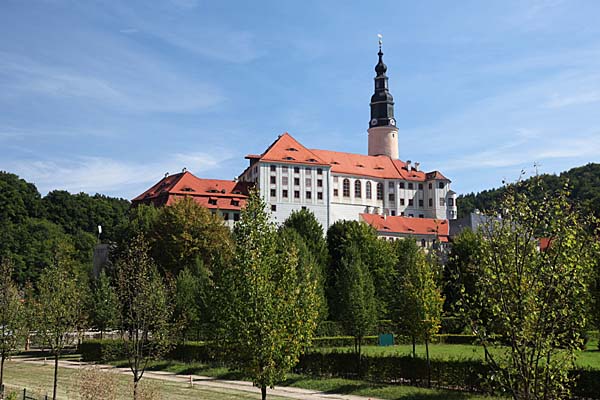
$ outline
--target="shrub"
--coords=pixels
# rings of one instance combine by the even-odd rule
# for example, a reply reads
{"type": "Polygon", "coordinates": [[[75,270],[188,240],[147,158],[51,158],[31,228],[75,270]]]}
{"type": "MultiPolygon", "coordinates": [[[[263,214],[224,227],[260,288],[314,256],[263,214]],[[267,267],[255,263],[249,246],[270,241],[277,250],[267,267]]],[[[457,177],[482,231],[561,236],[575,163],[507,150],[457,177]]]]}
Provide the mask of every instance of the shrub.
{"type": "Polygon", "coordinates": [[[117,400],[117,378],[114,372],[100,369],[97,367],[89,367],[78,371],[74,376],[78,398],[85,400],[117,400]]]}
{"type": "Polygon", "coordinates": [[[437,343],[450,344],[459,344],[472,345],[476,341],[476,337],[474,335],[462,334],[440,334],[435,336],[435,340],[437,343]]]}
{"type": "MultiPolygon", "coordinates": [[[[312,347],[318,348],[329,347],[354,347],[355,342],[355,338],[351,336],[337,336],[335,337],[318,337],[313,339],[312,343],[312,347]]],[[[378,345],[378,336],[367,336],[363,338],[362,343],[363,346],[368,345],[378,345]]]]}
{"type": "Polygon", "coordinates": [[[82,356],[82,360],[88,362],[106,362],[118,360],[125,358],[125,353],[126,355],[124,344],[122,340],[103,339],[101,340],[93,340],[82,342],[79,346],[79,351],[82,356]]]}

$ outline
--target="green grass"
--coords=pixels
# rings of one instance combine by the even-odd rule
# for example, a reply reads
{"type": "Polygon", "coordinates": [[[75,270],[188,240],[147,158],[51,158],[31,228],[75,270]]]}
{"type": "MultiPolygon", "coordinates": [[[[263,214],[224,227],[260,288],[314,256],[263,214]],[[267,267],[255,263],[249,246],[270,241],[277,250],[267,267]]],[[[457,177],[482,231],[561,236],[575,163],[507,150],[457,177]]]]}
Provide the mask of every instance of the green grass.
{"type": "MultiPolygon", "coordinates": [[[[47,366],[11,361],[7,361],[5,365],[5,381],[7,385],[7,392],[16,391],[22,395],[23,388],[27,388],[28,392],[40,396],[47,394],[52,395],[53,369],[49,362],[47,366]]],[[[143,381],[152,381],[160,390],[163,399],[174,400],[186,400],[199,399],[210,400],[259,399],[260,395],[241,391],[211,388],[201,388],[197,385],[192,388],[185,384],[153,380],[145,377],[143,381]]],[[[71,369],[59,368],[58,396],[60,400],[78,399],[76,392],[77,383],[76,378],[76,370],[71,369]]],[[[129,384],[131,379],[130,375],[118,375],[119,400],[130,400],[132,397],[129,390],[129,384]]],[[[284,400],[282,397],[269,397],[269,399],[278,400],[284,400]]]]}

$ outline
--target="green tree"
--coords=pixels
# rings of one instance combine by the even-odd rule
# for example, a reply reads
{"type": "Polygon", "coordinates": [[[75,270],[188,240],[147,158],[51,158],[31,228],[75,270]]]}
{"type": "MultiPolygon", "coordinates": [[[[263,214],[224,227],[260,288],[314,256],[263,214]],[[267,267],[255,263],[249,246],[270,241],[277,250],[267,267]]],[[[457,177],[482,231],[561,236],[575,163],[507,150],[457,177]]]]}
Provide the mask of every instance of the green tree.
{"type": "Polygon", "coordinates": [[[187,266],[177,274],[175,282],[174,311],[173,319],[180,329],[184,341],[191,336],[199,337],[201,327],[202,316],[208,312],[210,302],[209,295],[206,291],[209,286],[205,268],[199,258],[194,266],[187,266]]]}
{"type": "Polygon", "coordinates": [[[2,259],[0,263],[0,389],[3,385],[4,362],[16,348],[19,342],[23,338],[25,323],[24,308],[21,295],[19,293],[15,283],[12,278],[12,267],[8,259],[2,259]]]}
{"type": "Polygon", "coordinates": [[[81,282],[75,272],[76,268],[73,259],[73,249],[68,243],[57,243],[54,249],[54,263],[43,271],[37,285],[38,293],[34,307],[37,331],[44,343],[54,357],[54,371],[53,400],[57,399],[58,359],[66,347],[74,343],[77,337],[76,332],[83,326],[84,316],[82,304],[84,295],[81,288],[81,282]]]}
{"type": "Polygon", "coordinates": [[[284,378],[285,374],[298,360],[300,354],[310,343],[318,319],[318,283],[310,271],[303,271],[299,266],[297,249],[291,241],[278,237],[275,227],[269,220],[265,204],[256,192],[252,192],[246,206],[242,211],[241,220],[234,228],[235,252],[233,262],[220,264],[221,270],[216,274],[219,297],[221,304],[218,333],[227,356],[235,366],[251,376],[255,385],[261,388],[262,398],[266,400],[267,388],[284,378]]]}
{"type": "Polygon", "coordinates": [[[27,182],[16,175],[8,172],[0,171],[0,220],[5,224],[9,223],[20,224],[24,219],[41,217],[43,213],[41,201],[41,197],[35,185],[27,182]]]}
{"type": "Polygon", "coordinates": [[[138,386],[146,370],[149,361],[158,358],[168,350],[170,343],[170,336],[169,321],[172,311],[169,303],[167,290],[153,260],[149,255],[150,249],[148,244],[142,236],[137,236],[132,240],[116,263],[116,284],[120,307],[120,333],[125,345],[128,363],[133,375],[133,399],[138,400],[138,386]]]}
{"type": "Polygon", "coordinates": [[[109,329],[113,329],[118,326],[119,312],[119,307],[118,298],[109,278],[103,270],[94,282],[91,295],[89,308],[91,313],[90,318],[91,326],[100,331],[100,337],[102,338],[105,331],[109,329]]]}
{"type": "Polygon", "coordinates": [[[303,239],[309,252],[314,258],[316,263],[324,270],[327,265],[329,256],[327,246],[327,242],[325,238],[323,228],[317,220],[313,213],[309,209],[294,210],[284,222],[283,227],[294,229],[303,239]]]}
{"type": "Polygon", "coordinates": [[[476,290],[465,295],[461,308],[472,329],[483,345],[488,362],[494,373],[487,377],[514,399],[549,399],[569,397],[571,379],[568,372],[573,365],[575,350],[581,346],[580,333],[586,325],[586,306],[593,265],[598,254],[596,223],[581,215],[569,202],[568,188],[548,193],[541,179],[532,179],[507,188],[499,209],[502,218],[490,219],[480,232],[480,248],[478,259],[476,290]],[[540,251],[537,244],[540,237],[550,238],[550,246],[540,251]],[[503,342],[508,346],[497,346],[503,342]]]}
{"type": "Polygon", "coordinates": [[[357,357],[358,374],[361,374],[361,356],[362,340],[375,326],[377,319],[377,311],[374,286],[370,271],[362,260],[362,255],[357,246],[349,246],[341,261],[341,267],[338,273],[339,275],[336,280],[337,284],[337,292],[340,298],[340,303],[339,316],[347,332],[355,337],[355,350],[357,357]]]}

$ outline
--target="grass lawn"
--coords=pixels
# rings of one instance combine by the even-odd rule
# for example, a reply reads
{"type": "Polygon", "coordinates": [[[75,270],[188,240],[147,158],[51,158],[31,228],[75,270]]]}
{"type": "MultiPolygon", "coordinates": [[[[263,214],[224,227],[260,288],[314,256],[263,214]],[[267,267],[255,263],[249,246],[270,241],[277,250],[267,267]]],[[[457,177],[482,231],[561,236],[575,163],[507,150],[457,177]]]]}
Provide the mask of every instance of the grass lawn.
{"type": "MultiPolygon", "coordinates": [[[[437,390],[397,385],[382,385],[364,381],[334,378],[321,379],[292,374],[288,374],[287,380],[279,385],[318,390],[330,393],[348,394],[394,400],[482,400],[499,399],[478,395],[451,391],[437,390]]],[[[185,375],[190,374],[201,375],[232,380],[241,380],[248,379],[238,372],[230,371],[224,367],[214,367],[199,363],[183,363],[175,361],[161,361],[152,363],[149,369],[154,370],[167,371],[185,375]]],[[[122,362],[118,362],[114,365],[125,366],[122,362]]]]}
{"type": "MultiPolygon", "coordinates": [[[[431,359],[469,359],[484,360],[484,355],[482,346],[470,345],[448,344],[430,344],[429,349],[431,359]]],[[[576,352],[576,365],[582,367],[600,369],[600,352],[598,349],[598,340],[594,338],[588,342],[586,350],[576,352]]],[[[401,344],[399,345],[385,347],[373,346],[366,346],[362,347],[363,354],[368,355],[412,355],[412,345],[408,344],[401,344]]],[[[346,347],[334,347],[330,348],[321,348],[316,350],[325,352],[334,351],[352,351],[354,348],[346,347]]],[[[425,346],[422,344],[417,344],[416,351],[418,357],[425,358],[425,346]]]]}
{"type": "MultiPolygon", "coordinates": [[[[53,368],[50,364],[43,366],[11,361],[7,361],[5,365],[5,380],[8,392],[14,390],[22,394],[23,388],[34,391],[36,395],[41,396],[45,394],[52,395],[53,368]]],[[[163,399],[174,400],[184,400],[199,399],[212,400],[259,399],[261,395],[244,392],[224,389],[202,388],[197,387],[191,388],[184,384],[167,382],[143,378],[143,381],[148,380],[158,387],[163,399]]],[[[58,397],[62,400],[78,399],[76,392],[77,383],[75,377],[77,370],[61,368],[59,372],[58,397]]],[[[129,389],[131,377],[124,375],[118,375],[120,400],[128,400],[132,398],[129,389]]],[[[280,397],[268,397],[274,400],[285,400],[280,397]]]]}

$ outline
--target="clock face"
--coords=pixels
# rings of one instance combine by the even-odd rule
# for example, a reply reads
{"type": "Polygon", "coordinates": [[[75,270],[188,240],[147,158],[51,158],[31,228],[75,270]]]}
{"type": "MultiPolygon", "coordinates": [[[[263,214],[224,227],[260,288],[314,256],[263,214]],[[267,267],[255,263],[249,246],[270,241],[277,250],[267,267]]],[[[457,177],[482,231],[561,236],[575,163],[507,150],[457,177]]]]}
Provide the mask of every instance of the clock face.
{"type": "Polygon", "coordinates": [[[371,121],[371,125],[377,125],[378,121],[376,118],[373,118],[371,121]]]}
{"type": "Polygon", "coordinates": [[[396,122],[395,119],[391,118],[393,119],[390,119],[390,124],[393,126],[395,126],[396,122]]]}

